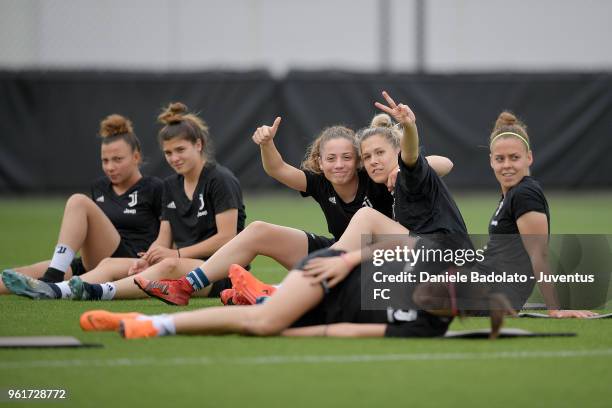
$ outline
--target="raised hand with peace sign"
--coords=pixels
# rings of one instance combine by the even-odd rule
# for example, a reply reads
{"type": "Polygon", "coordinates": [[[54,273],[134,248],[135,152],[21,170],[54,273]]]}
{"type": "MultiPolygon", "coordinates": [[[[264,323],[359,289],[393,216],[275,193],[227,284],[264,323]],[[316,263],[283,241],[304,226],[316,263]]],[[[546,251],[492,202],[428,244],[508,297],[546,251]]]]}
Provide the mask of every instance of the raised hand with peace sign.
{"type": "Polygon", "coordinates": [[[412,167],[416,164],[419,154],[419,141],[416,123],[416,117],[412,110],[406,105],[401,103],[397,104],[386,91],[382,91],[382,95],[385,99],[388,105],[377,102],[374,103],[376,107],[393,117],[396,121],[402,125],[403,129],[403,134],[400,145],[401,147],[401,156],[402,160],[408,167],[412,167]]]}
{"type": "Polygon", "coordinates": [[[388,106],[378,102],[375,102],[375,106],[379,109],[383,111],[393,117],[396,121],[404,126],[415,125],[416,123],[416,118],[414,114],[410,108],[406,105],[401,103],[398,105],[385,90],[382,94],[388,104],[388,106]]]}

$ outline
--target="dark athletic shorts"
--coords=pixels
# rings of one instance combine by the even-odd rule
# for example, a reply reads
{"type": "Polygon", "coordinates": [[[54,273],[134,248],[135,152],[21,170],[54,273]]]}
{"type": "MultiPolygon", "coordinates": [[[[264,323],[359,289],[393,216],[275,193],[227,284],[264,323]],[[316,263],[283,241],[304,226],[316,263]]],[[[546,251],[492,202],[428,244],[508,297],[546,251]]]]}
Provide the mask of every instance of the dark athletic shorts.
{"type": "Polygon", "coordinates": [[[308,254],[321,249],[328,248],[335,243],[335,239],[315,234],[310,232],[304,231],[307,236],[308,244],[308,254]]]}
{"type": "MultiPolygon", "coordinates": [[[[386,311],[369,311],[361,310],[361,273],[360,266],[357,266],[345,279],[329,290],[326,285],[322,285],[325,291],[325,295],[319,304],[305,314],[290,326],[292,327],[301,327],[342,322],[365,323],[387,323],[387,315],[386,311]]],[[[313,252],[299,262],[294,269],[299,270],[292,273],[300,273],[306,263],[311,259],[319,257],[329,257],[338,256],[345,252],[327,248],[313,252]]]]}
{"type": "MultiPolygon", "coordinates": [[[[119,245],[111,256],[111,258],[138,258],[137,253],[121,239],[119,245]]],[[[70,265],[72,272],[72,276],[79,276],[88,272],[85,268],[83,263],[81,257],[75,257],[70,265]]]]}

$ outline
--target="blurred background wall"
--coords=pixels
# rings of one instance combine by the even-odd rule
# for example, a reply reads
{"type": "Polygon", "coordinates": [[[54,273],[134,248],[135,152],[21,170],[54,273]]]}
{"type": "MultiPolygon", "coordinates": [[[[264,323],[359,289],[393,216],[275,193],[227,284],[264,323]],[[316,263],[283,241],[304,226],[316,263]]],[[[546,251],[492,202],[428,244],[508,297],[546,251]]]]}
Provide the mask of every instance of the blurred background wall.
{"type": "Polygon", "coordinates": [[[155,118],[161,106],[173,100],[183,100],[210,123],[219,161],[235,171],[246,189],[277,187],[261,170],[257,148],[249,140],[255,127],[271,123],[276,115],[284,116],[277,144],[289,163],[298,164],[308,143],[322,127],[341,122],[359,129],[376,113],[373,104],[383,89],[414,107],[427,152],[450,156],[456,167],[447,180],[451,188],[493,188],[494,180],[488,169],[486,138],[500,110],[511,109],[527,122],[535,149],[534,173],[547,188],[605,188],[612,185],[612,161],[606,159],[612,151],[612,26],[612,2],[604,0],[404,0],[330,0],[326,1],[238,0],[0,0],[0,193],[68,191],[83,187],[100,174],[96,133],[99,119],[114,111],[132,118],[147,154],[146,172],[161,175],[170,174],[157,147],[155,118]]]}

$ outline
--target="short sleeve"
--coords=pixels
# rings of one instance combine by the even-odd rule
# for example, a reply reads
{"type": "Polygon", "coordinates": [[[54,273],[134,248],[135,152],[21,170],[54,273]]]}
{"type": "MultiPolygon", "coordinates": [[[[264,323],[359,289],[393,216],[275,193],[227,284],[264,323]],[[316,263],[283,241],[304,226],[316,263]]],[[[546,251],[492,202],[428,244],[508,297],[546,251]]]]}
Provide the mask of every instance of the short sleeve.
{"type": "Polygon", "coordinates": [[[398,161],[400,169],[398,176],[398,181],[405,190],[410,191],[421,191],[426,180],[432,177],[432,170],[423,154],[419,154],[414,167],[408,167],[401,158],[401,152],[398,156],[398,161]]]}
{"type": "Polygon", "coordinates": [[[306,177],[306,191],[300,193],[302,197],[306,197],[311,196],[316,200],[321,196],[321,192],[323,187],[322,179],[324,176],[309,171],[303,170],[306,177]]]}
{"type": "Polygon", "coordinates": [[[539,190],[530,186],[520,186],[518,191],[513,195],[510,206],[514,220],[518,220],[523,215],[532,211],[547,214],[547,205],[546,200],[542,192],[539,190]]]}
{"type": "Polygon", "coordinates": [[[170,196],[171,196],[169,184],[167,180],[164,180],[162,184],[161,201],[161,214],[160,220],[165,221],[169,220],[167,212],[168,210],[168,206],[170,202],[170,196]]]}
{"type": "Polygon", "coordinates": [[[164,189],[162,181],[156,178],[153,179],[152,204],[152,211],[156,218],[162,219],[162,214],[164,206],[162,205],[163,199],[163,193],[164,189]]]}
{"type": "Polygon", "coordinates": [[[229,175],[220,175],[212,180],[211,187],[211,200],[215,215],[219,214],[230,209],[238,209],[241,207],[240,188],[237,181],[233,180],[229,175]]]}

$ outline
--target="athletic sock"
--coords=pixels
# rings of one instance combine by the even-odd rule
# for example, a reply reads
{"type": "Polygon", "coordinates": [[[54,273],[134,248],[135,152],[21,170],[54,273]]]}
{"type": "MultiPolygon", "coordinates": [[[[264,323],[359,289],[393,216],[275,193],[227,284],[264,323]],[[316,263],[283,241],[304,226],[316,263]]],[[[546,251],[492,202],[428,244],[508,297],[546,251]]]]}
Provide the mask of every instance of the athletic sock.
{"type": "Polygon", "coordinates": [[[44,274],[39,280],[40,280],[47,283],[55,283],[62,282],[64,279],[65,273],[57,269],[50,267],[48,267],[44,274]]]}
{"type": "Polygon", "coordinates": [[[59,243],[56,247],[52,258],[48,268],[41,280],[48,282],[60,282],[64,280],[64,275],[74,258],[75,254],[74,250],[67,245],[59,243]]]}
{"type": "Polygon", "coordinates": [[[53,291],[55,296],[52,298],[57,299],[61,299],[62,297],[62,292],[58,285],[54,283],[44,282],[44,284],[48,285],[52,290],[53,291]]]}
{"type": "Polygon", "coordinates": [[[188,282],[195,291],[200,290],[210,285],[210,282],[202,269],[198,267],[192,271],[185,277],[188,282]]]}
{"type": "Polygon", "coordinates": [[[92,284],[85,282],[83,282],[83,288],[85,293],[87,293],[87,297],[82,298],[84,299],[91,300],[101,300],[102,294],[103,292],[102,285],[98,284],[92,284]]]}
{"type": "Polygon", "coordinates": [[[158,332],[158,336],[175,335],[176,333],[176,329],[172,316],[165,314],[161,314],[163,315],[145,316],[139,317],[139,319],[150,319],[153,325],[158,332]]]}
{"type": "Polygon", "coordinates": [[[72,298],[72,292],[68,284],[68,281],[63,281],[59,283],[53,284],[52,285],[58,288],[61,292],[61,299],[67,299],[72,298]]]}
{"type": "Polygon", "coordinates": [[[102,290],[101,299],[102,300],[112,300],[114,297],[116,293],[116,288],[114,284],[110,282],[108,282],[100,285],[102,290]]]}

